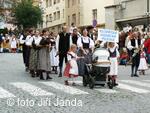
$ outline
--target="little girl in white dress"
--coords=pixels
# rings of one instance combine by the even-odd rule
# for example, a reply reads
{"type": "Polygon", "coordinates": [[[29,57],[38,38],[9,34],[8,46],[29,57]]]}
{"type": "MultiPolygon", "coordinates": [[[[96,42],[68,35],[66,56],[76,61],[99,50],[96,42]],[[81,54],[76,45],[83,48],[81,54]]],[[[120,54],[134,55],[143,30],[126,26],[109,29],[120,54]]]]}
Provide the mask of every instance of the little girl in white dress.
{"type": "Polygon", "coordinates": [[[74,43],[73,46],[72,44],[69,53],[68,51],[67,57],[68,61],[65,68],[64,73],[64,75],[67,79],[66,81],[65,79],[65,85],[69,85],[68,79],[69,79],[70,78],[72,78],[73,83],[71,84],[74,85],[75,85],[75,80],[78,76],[78,66],[76,61],[78,58],[77,54],[76,53],[77,47],[74,43]]]}

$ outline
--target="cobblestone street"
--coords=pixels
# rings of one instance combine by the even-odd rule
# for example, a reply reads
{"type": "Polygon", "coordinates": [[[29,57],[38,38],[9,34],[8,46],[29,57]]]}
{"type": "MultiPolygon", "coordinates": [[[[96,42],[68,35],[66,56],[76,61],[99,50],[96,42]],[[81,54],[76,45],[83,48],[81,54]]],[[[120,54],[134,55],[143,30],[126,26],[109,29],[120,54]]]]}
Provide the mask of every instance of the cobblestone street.
{"type": "Polygon", "coordinates": [[[149,113],[150,105],[150,73],[148,70],[146,76],[141,76],[138,78],[132,78],[128,75],[130,75],[130,67],[119,67],[119,86],[111,90],[106,87],[97,87],[92,90],[87,87],[82,87],[82,78],[78,78],[78,81],[75,82],[79,84],[76,86],[65,86],[63,82],[64,82],[64,78],[58,78],[57,75],[52,75],[53,79],[52,81],[41,81],[37,78],[31,78],[29,74],[24,71],[24,66],[22,62],[22,58],[21,54],[0,54],[0,81],[1,79],[0,86],[0,113],[58,113],[149,113]],[[56,105],[58,101],[59,105],[56,105]]]}

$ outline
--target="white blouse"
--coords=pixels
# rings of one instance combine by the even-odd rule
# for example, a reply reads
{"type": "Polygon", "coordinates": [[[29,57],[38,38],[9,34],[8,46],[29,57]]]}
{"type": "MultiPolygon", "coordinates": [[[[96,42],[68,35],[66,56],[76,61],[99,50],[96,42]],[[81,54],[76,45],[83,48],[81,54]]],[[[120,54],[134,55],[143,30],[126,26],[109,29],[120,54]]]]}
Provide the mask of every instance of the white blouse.
{"type": "Polygon", "coordinates": [[[83,47],[82,38],[84,43],[89,43],[89,39],[90,41],[89,47],[90,46],[89,48],[94,48],[94,41],[90,38],[87,36],[88,37],[81,36],[83,37],[79,37],[77,41],[77,46],[79,47],[83,47]]]}
{"type": "Polygon", "coordinates": [[[37,47],[39,45],[41,40],[42,40],[42,37],[41,36],[35,37],[37,36],[32,37],[34,38],[35,44],[37,47]]]}
{"type": "Polygon", "coordinates": [[[33,41],[33,36],[29,35],[26,37],[25,43],[27,46],[31,46],[33,41]]]}

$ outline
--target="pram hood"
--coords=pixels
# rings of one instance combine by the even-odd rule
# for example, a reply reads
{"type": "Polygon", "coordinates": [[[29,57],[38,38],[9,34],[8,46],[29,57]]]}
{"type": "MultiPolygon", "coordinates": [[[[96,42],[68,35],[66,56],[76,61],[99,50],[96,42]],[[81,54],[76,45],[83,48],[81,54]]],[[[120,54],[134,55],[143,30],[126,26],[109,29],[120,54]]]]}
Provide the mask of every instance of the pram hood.
{"type": "Polygon", "coordinates": [[[103,48],[99,48],[95,49],[94,53],[93,51],[92,59],[94,63],[94,65],[102,67],[110,67],[110,63],[109,58],[110,55],[107,49],[103,48]]]}

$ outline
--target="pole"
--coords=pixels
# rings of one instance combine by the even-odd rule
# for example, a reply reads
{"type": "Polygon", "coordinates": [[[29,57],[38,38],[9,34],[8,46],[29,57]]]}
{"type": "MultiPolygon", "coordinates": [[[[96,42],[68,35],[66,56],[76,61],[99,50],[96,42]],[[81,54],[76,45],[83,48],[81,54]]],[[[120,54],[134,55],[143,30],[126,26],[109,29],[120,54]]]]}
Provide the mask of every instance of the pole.
{"type": "Polygon", "coordinates": [[[147,0],[147,31],[149,31],[149,0],[147,0]]]}

